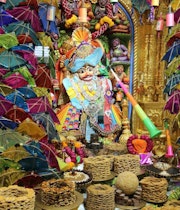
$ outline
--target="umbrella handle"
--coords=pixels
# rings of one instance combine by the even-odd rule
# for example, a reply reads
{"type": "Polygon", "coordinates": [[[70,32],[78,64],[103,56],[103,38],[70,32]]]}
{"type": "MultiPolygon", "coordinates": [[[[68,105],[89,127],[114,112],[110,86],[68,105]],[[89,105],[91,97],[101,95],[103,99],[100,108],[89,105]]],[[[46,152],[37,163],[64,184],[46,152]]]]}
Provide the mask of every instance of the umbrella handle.
{"type": "Polygon", "coordinates": [[[134,98],[130,93],[123,83],[118,77],[116,73],[114,72],[112,68],[111,69],[110,67],[111,71],[119,84],[124,92],[131,103],[136,112],[142,121],[143,123],[146,127],[150,134],[150,137],[153,138],[159,136],[161,133],[161,131],[157,129],[150,119],[143,110],[134,98]]]}

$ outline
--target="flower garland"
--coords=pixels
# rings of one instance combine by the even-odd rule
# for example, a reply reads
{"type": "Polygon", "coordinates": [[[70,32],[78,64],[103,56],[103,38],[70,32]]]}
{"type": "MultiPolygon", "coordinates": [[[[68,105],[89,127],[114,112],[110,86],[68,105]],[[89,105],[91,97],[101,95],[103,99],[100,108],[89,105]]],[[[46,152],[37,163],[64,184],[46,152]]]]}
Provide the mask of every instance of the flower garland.
{"type": "Polygon", "coordinates": [[[133,135],[131,136],[130,136],[127,142],[127,148],[129,152],[129,153],[134,154],[146,153],[150,152],[153,148],[153,143],[150,137],[146,135],[141,135],[139,138],[138,135],[133,135]]]}
{"type": "Polygon", "coordinates": [[[73,148],[69,147],[67,143],[66,142],[62,142],[63,149],[61,150],[64,152],[69,156],[65,159],[66,164],[67,163],[71,163],[78,164],[83,162],[83,159],[86,155],[84,149],[84,148],[80,142],[74,142],[73,144],[73,148]]]}

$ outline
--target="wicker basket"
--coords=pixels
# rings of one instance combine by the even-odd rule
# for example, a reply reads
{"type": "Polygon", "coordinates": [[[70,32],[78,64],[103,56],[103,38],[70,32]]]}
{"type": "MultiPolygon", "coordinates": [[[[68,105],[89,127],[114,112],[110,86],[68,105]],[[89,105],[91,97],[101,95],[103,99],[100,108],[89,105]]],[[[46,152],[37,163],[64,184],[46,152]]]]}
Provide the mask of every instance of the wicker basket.
{"type": "Polygon", "coordinates": [[[142,199],[148,202],[157,203],[162,203],[166,201],[167,199],[167,191],[168,183],[166,179],[164,178],[149,177],[151,176],[143,178],[140,182],[142,189],[142,199]]]}
{"type": "Polygon", "coordinates": [[[105,145],[104,146],[104,154],[111,155],[119,155],[124,154],[126,153],[124,149],[124,145],[119,143],[113,143],[105,145]]]}
{"type": "Polygon", "coordinates": [[[124,155],[116,156],[114,158],[114,172],[117,174],[121,173],[125,171],[130,171],[136,174],[137,175],[139,175],[141,170],[140,169],[140,159],[139,155],[125,154],[124,155]]]}
{"type": "Polygon", "coordinates": [[[95,185],[90,185],[87,189],[87,193],[86,206],[86,210],[114,210],[115,206],[115,190],[111,186],[104,184],[93,184],[95,185]]]}
{"type": "Polygon", "coordinates": [[[107,177],[111,175],[111,163],[110,159],[105,157],[106,156],[98,156],[94,157],[89,157],[84,159],[84,170],[92,174],[93,181],[101,180],[105,180],[107,177]]]}
{"type": "Polygon", "coordinates": [[[20,187],[16,185],[11,185],[13,186],[5,187],[1,187],[0,190],[0,210],[9,210],[7,209],[14,210],[34,210],[35,206],[35,193],[33,189],[23,188],[25,187],[20,187]]]}

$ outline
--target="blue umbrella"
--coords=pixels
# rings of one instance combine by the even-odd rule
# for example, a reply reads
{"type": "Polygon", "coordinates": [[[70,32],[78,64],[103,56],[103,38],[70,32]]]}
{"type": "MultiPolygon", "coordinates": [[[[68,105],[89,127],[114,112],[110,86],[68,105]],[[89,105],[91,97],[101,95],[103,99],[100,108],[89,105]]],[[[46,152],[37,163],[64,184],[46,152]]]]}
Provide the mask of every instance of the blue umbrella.
{"type": "Polygon", "coordinates": [[[180,84],[180,73],[178,74],[172,74],[170,78],[168,80],[166,84],[163,92],[166,94],[171,95],[171,94],[178,84],[180,84]]]}
{"type": "Polygon", "coordinates": [[[31,87],[25,86],[23,87],[17,88],[18,91],[23,95],[25,99],[28,99],[37,97],[36,93],[34,91],[31,87]]]}
{"type": "Polygon", "coordinates": [[[6,128],[15,129],[18,125],[19,124],[7,118],[0,116],[0,128],[2,129],[6,128]]]}
{"type": "Polygon", "coordinates": [[[4,97],[6,98],[6,99],[16,105],[21,108],[25,111],[28,112],[28,108],[24,97],[18,90],[15,90],[15,91],[4,97]]]}
{"type": "Polygon", "coordinates": [[[176,57],[179,55],[180,55],[180,40],[176,41],[174,41],[172,46],[169,48],[165,54],[162,59],[163,60],[167,61],[169,63],[176,57]]]}
{"type": "Polygon", "coordinates": [[[1,8],[0,9],[0,26],[7,25],[14,22],[15,22],[19,21],[10,14],[6,11],[1,8]]]}

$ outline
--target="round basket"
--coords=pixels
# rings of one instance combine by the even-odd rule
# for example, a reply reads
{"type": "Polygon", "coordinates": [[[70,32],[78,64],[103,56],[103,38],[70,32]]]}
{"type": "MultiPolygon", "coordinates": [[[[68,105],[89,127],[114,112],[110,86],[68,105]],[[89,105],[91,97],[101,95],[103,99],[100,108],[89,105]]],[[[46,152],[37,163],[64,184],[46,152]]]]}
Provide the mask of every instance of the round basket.
{"type": "Polygon", "coordinates": [[[25,187],[20,187],[16,185],[12,185],[12,186],[5,187],[1,187],[0,190],[0,209],[4,209],[5,210],[9,209],[14,210],[22,210],[26,209],[30,210],[34,210],[35,204],[35,193],[33,189],[23,188],[25,187]]]}
{"type": "Polygon", "coordinates": [[[158,178],[149,176],[144,178],[140,181],[140,182],[142,189],[142,199],[148,202],[157,203],[162,203],[166,201],[167,199],[167,191],[168,183],[166,179],[164,178],[158,178]]]}
{"type": "Polygon", "coordinates": [[[130,171],[136,174],[137,175],[139,175],[141,172],[140,163],[140,159],[139,155],[125,154],[124,155],[116,156],[114,158],[114,172],[117,174],[121,173],[125,171],[130,171]]]}
{"type": "Polygon", "coordinates": [[[111,163],[110,159],[105,157],[106,156],[95,156],[97,157],[92,157],[84,158],[84,170],[90,173],[92,176],[93,181],[102,180],[107,180],[107,177],[111,176],[111,163]]]}
{"type": "Polygon", "coordinates": [[[87,189],[87,197],[85,205],[87,210],[114,210],[115,206],[115,193],[114,188],[108,185],[104,184],[93,184],[95,185],[90,185],[87,189]]]}

